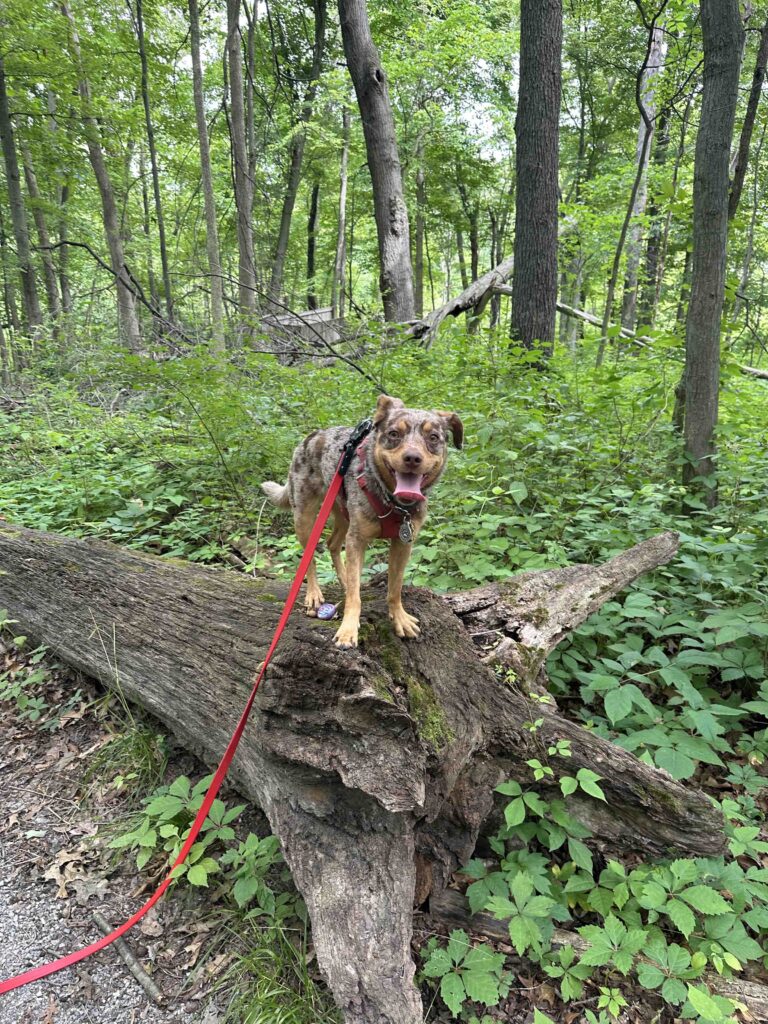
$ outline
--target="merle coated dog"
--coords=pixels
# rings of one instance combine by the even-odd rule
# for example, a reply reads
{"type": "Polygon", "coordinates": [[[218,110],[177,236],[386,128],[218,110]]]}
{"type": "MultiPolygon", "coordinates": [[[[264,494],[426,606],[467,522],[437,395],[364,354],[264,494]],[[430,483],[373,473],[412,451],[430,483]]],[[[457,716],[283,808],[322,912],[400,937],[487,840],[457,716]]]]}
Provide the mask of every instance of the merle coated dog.
{"type": "MultiPolygon", "coordinates": [[[[334,524],[328,547],[338,578],[346,592],[343,619],[333,640],[341,648],[357,647],[361,606],[360,583],[366,547],[378,537],[390,540],[387,602],[397,636],[416,637],[419,633],[418,619],[406,612],[402,604],[402,581],[412,546],[427,515],[427,495],[444,471],[447,455],[447,437],[450,432],[456,449],[463,445],[463,424],[456,413],[407,409],[401,400],[383,395],[377,401],[372,434],[361,443],[344,482],[344,489],[333,508],[334,524]],[[341,558],[345,547],[346,561],[341,558]]],[[[325,494],[336,471],[343,448],[353,431],[347,427],[335,427],[314,432],[296,447],[285,486],[267,481],[261,487],[275,506],[293,509],[296,535],[305,546],[325,494]]],[[[315,615],[323,600],[313,559],[308,569],[305,607],[308,615],[315,615]]]]}

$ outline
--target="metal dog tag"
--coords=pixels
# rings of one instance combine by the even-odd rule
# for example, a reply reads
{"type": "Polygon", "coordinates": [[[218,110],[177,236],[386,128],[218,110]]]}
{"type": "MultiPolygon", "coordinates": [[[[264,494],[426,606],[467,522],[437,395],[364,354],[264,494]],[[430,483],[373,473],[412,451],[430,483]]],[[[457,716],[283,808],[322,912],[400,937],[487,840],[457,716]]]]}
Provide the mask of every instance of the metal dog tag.
{"type": "Polygon", "coordinates": [[[413,540],[413,530],[411,525],[410,518],[405,518],[402,523],[399,530],[399,539],[404,543],[410,544],[413,540]]]}

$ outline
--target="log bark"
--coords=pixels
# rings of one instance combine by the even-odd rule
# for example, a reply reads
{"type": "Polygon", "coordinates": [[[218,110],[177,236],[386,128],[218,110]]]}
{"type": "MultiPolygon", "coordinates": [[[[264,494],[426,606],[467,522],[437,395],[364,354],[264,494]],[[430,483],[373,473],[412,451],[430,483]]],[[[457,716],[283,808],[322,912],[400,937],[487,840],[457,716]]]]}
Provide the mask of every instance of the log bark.
{"type": "Polygon", "coordinates": [[[443,321],[448,317],[454,317],[473,309],[475,317],[479,317],[495,291],[505,284],[511,275],[514,267],[514,257],[510,257],[470,284],[461,294],[420,320],[411,322],[407,332],[409,336],[419,339],[424,347],[429,347],[443,321]]]}
{"type": "MultiPolygon", "coordinates": [[[[416,1024],[423,1019],[410,954],[412,900],[439,889],[471,855],[484,822],[493,809],[493,788],[506,776],[530,776],[524,762],[556,739],[570,739],[572,756],[551,765],[570,774],[587,765],[601,776],[609,813],[587,798],[572,811],[588,823],[605,850],[714,855],[724,848],[721,816],[707,798],[529,698],[529,689],[541,685],[546,654],[591,613],[639,575],[672,558],[678,543],[673,533],[645,541],[602,566],[525,573],[506,582],[443,598],[420,589],[407,592],[406,603],[421,619],[422,635],[417,641],[401,642],[389,628],[383,590],[372,586],[365,597],[360,650],[343,653],[332,644],[333,624],[293,615],[259,695],[253,717],[232,767],[236,785],[265,809],[309,909],[319,963],[348,1024],[416,1024]],[[478,653],[518,669],[514,687],[506,685],[478,653]],[[544,720],[534,737],[526,727],[535,713],[544,720]]],[[[106,544],[32,531],[0,522],[0,603],[29,635],[51,646],[59,658],[110,686],[118,679],[125,695],[158,717],[189,748],[211,762],[219,758],[246,697],[254,669],[262,659],[287,591],[282,585],[221,570],[182,565],[106,544]]]]}

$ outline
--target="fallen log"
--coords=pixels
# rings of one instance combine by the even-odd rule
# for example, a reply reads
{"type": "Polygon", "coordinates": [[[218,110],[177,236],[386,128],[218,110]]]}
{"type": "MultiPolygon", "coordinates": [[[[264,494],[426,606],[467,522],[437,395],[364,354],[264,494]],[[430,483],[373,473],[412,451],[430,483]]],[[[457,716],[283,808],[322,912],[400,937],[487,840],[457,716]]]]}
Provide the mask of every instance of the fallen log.
{"type": "MultiPolygon", "coordinates": [[[[422,620],[419,640],[402,642],[389,628],[383,591],[373,586],[366,592],[359,651],[340,651],[332,644],[334,625],[294,614],[263,685],[232,770],[236,785],[266,811],[310,912],[318,961],[348,1024],[415,1024],[423,1018],[410,953],[413,898],[439,889],[471,855],[484,822],[493,809],[493,788],[507,775],[531,781],[525,762],[557,739],[571,740],[571,758],[550,760],[556,774],[588,766],[602,775],[608,813],[588,798],[572,808],[607,849],[711,855],[724,849],[721,816],[707,798],[530,699],[531,688],[542,687],[545,655],[593,611],[644,572],[668,561],[676,551],[677,536],[663,533],[603,564],[523,574],[506,582],[441,599],[426,590],[409,589],[405,603],[422,620]],[[478,640],[513,671],[513,686],[505,682],[478,655],[478,640]],[[538,716],[544,720],[534,736],[527,726],[538,716]]],[[[107,544],[22,529],[0,522],[0,602],[27,634],[48,645],[57,657],[122,692],[159,718],[182,743],[208,761],[216,761],[224,749],[275,626],[287,590],[279,583],[157,558],[107,544]]]]}

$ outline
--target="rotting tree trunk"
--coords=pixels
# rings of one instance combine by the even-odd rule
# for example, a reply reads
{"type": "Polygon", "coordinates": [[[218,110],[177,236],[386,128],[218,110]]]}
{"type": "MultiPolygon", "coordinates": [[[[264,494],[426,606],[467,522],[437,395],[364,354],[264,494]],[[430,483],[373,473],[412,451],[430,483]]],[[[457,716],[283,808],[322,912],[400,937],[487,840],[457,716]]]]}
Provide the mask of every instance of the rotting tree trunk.
{"type": "Polygon", "coordinates": [[[362,121],[373,193],[380,266],[380,287],[386,320],[390,322],[410,321],[414,315],[413,279],[410,249],[408,212],[404,196],[401,167],[386,75],[372,37],[365,0],[339,0],[338,6],[345,56],[355,90],[362,121]]]}
{"type": "MultiPolygon", "coordinates": [[[[444,599],[423,590],[409,590],[405,604],[421,618],[422,635],[415,643],[397,640],[388,623],[383,591],[371,587],[364,609],[360,651],[342,653],[332,643],[333,624],[294,614],[259,695],[252,720],[232,766],[235,782],[265,809],[309,909],[318,960],[348,1024],[421,1024],[422,1014],[410,953],[412,900],[439,889],[470,856],[493,801],[493,788],[507,775],[529,778],[524,762],[558,739],[570,739],[572,757],[552,760],[554,771],[591,767],[601,776],[609,813],[588,799],[574,806],[606,850],[714,855],[724,848],[721,816],[709,799],[538,703],[535,714],[544,720],[534,737],[525,725],[531,721],[529,690],[541,687],[546,656],[575,627],[638,576],[669,560],[677,549],[677,536],[663,533],[600,565],[530,573],[444,599]],[[501,682],[487,662],[499,662],[517,671],[515,689],[501,682]],[[479,658],[476,643],[493,632],[499,645],[479,658]]],[[[0,602],[30,637],[55,646],[57,657],[110,685],[118,671],[122,693],[158,717],[188,747],[210,761],[220,757],[273,631],[286,591],[284,586],[223,571],[180,565],[110,545],[22,529],[0,522],[0,602]]]]}

